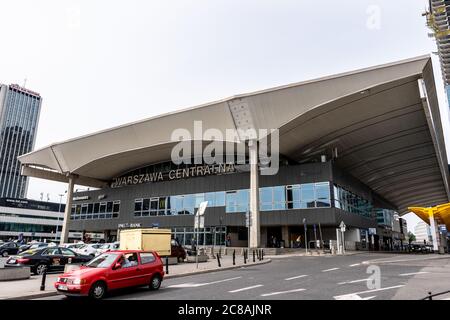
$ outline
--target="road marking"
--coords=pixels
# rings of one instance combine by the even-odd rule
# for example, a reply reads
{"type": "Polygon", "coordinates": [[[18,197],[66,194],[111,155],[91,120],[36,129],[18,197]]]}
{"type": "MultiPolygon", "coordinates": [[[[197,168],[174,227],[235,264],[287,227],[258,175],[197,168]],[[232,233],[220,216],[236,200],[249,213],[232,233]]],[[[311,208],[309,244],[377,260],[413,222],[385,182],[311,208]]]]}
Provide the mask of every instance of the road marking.
{"type": "Polygon", "coordinates": [[[369,300],[374,298],[377,296],[371,296],[363,298],[360,296],[356,294],[349,294],[351,295],[341,296],[335,297],[336,300],[369,300]]]}
{"type": "Polygon", "coordinates": [[[425,274],[430,272],[426,272],[424,271],[422,272],[417,272],[409,273],[399,274],[399,276],[408,276],[412,275],[425,274]]]}
{"type": "Polygon", "coordinates": [[[322,272],[327,272],[337,270],[341,268],[332,268],[330,269],[322,270],[322,272]]]}
{"type": "Polygon", "coordinates": [[[260,295],[263,297],[277,295],[282,294],[298,292],[306,290],[307,289],[292,289],[294,290],[282,291],[278,292],[274,292],[263,294],[260,295]]]}
{"type": "Polygon", "coordinates": [[[300,276],[296,276],[284,279],[285,280],[287,281],[296,279],[306,277],[309,275],[298,275],[300,276]]]}
{"type": "Polygon", "coordinates": [[[371,278],[367,278],[365,279],[355,280],[342,282],[338,283],[338,285],[349,284],[361,282],[364,282],[370,279],[371,278]]]}
{"type": "Polygon", "coordinates": [[[248,287],[243,288],[230,291],[227,292],[232,293],[233,293],[249,290],[260,287],[264,286],[261,284],[258,285],[256,285],[248,287]]]}
{"type": "Polygon", "coordinates": [[[216,281],[204,283],[185,283],[173,285],[168,286],[167,288],[180,288],[199,287],[214,284],[224,282],[235,280],[243,277],[240,276],[238,277],[230,278],[216,281]]]}
{"type": "Polygon", "coordinates": [[[398,286],[394,286],[382,288],[370,290],[353,293],[336,296],[334,296],[334,299],[339,300],[344,300],[344,298],[349,296],[358,295],[366,293],[370,293],[380,291],[393,289],[403,287],[406,285],[396,285],[398,286]]]}
{"type": "Polygon", "coordinates": [[[360,263],[356,263],[356,264],[349,265],[349,267],[353,267],[361,265],[360,263]]]}

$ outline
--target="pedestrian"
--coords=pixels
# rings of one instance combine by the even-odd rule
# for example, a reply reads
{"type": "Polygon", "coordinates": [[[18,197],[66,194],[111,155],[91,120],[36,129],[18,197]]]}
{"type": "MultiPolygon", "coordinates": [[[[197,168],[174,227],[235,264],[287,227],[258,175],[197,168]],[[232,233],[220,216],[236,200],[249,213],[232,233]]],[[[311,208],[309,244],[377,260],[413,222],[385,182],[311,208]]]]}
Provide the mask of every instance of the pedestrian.
{"type": "Polygon", "coordinates": [[[231,247],[231,237],[229,233],[227,236],[226,245],[227,247],[231,247]]]}

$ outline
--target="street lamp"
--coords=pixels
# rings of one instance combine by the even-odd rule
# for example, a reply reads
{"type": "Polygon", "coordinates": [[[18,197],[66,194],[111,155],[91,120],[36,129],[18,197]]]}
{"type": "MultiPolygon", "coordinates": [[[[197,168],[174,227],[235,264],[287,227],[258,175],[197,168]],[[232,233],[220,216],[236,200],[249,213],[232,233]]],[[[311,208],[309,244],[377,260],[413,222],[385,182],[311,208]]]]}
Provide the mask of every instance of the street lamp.
{"type": "Polygon", "coordinates": [[[55,241],[57,241],[57,236],[59,229],[58,231],[59,227],[59,215],[61,211],[62,198],[67,192],[67,191],[66,189],[64,194],[59,194],[60,199],[59,204],[58,215],[57,219],[57,223],[55,235],[55,241]]]}
{"type": "Polygon", "coordinates": [[[307,233],[307,226],[306,222],[307,222],[306,218],[303,218],[304,229],[305,237],[305,251],[307,255],[308,253],[308,248],[307,233]]]}
{"type": "Polygon", "coordinates": [[[220,239],[219,244],[219,256],[221,256],[222,239],[222,226],[223,220],[222,215],[219,219],[219,227],[220,225],[219,231],[219,235],[220,239]]]}

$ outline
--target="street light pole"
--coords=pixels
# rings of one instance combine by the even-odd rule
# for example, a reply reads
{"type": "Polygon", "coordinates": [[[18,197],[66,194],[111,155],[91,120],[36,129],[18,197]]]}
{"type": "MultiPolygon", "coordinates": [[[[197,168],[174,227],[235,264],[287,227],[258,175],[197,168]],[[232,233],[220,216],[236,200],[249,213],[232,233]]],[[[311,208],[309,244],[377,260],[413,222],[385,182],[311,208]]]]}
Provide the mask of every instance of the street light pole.
{"type": "Polygon", "coordinates": [[[220,239],[219,244],[219,256],[221,256],[222,240],[221,242],[222,238],[222,226],[223,220],[222,215],[219,219],[219,227],[220,225],[219,231],[219,235],[220,239]]]}
{"type": "MultiPolygon", "coordinates": [[[[61,211],[62,196],[63,198],[64,194],[63,194],[59,194],[60,199],[59,204],[58,214],[57,218],[57,222],[55,236],[55,241],[57,241],[57,235],[59,227],[59,217],[60,219],[59,215],[61,211]]],[[[67,193],[67,190],[64,192],[67,193]]]]}
{"type": "Polygon", "coordinates": [[[307,227],[306,222],[307,222],[306,218],[303,218],[304,229],[305,237],[305,251],[307,255],[308,253],[308,248],[307,233],[307,227]]]}

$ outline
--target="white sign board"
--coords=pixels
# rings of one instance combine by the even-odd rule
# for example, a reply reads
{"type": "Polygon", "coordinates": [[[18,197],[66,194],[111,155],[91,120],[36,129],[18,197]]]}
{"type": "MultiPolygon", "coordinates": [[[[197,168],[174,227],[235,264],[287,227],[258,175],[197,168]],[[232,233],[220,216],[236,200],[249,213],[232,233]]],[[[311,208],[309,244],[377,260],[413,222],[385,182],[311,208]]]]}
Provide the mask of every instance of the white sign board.
{"type": "Polygon", "coordinates": [[[201,216],[204,215],[208,202],[209,201],[203,201],[205,202],[201,202],[198,209],[197,214],[197,215],[201,216]]]}
{"type": "Polygon", "coordinates": [[[194,228],[198,229],[199,228],[204,228],[204,216],[198,216],[196,215],[194,219],[195,219],[195,221],[194,228]]]}
{"type": "Polygon", "coordinates": [[[342,221],[339,227],[340,227],[341,231],[341,232],[345,232],[346,230],[346,226],[344,222],[342,221]]]}

